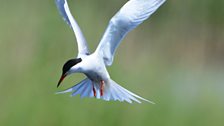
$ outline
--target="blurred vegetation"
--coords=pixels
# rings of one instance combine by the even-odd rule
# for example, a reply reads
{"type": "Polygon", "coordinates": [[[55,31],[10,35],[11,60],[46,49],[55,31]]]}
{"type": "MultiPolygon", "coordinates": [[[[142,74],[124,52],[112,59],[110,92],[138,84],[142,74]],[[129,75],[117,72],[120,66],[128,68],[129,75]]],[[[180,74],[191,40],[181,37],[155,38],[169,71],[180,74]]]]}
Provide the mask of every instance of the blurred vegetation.
{"type": "MultiPolygon", "coordinates": [[[[81,100],[79,97],[71,97],[67,94],[63,95],[54,95],[55,92],[69,87],[75,84],[85,77],[80,74],[71,76],[67,78],[59,89],[55,88],[61,72],[61,68],[65,61],[70,58],[76,56],[77,49],[73,33],[63,21],[59,15],[55,5],[54,0],[22,0],[18,1],[6,0],[1,0],[0,9],[0,55],[1,59],[0,66],[0,126],[38,126],[42,125],[47,126],[62,126],[81,125],[85,126],[89,125],[94,126],[134,126],[138,125],[169,126],[223,126],[224,107],[224,65],[224,0],[168,0],[150,19],[146,21],[133,31],[129,33],[120,46],[117,52],[113,66],[108,68],[113,79],[117,82],[131,91],[135,92],[141,96],[156,102],[156,105],[146,103],[129,105],[131,104],[116,102],[107,102],[100,100],[86,98],[81,100]]],[[[71,9],[73,14],[77,20],[84,33],[92,51],[96,48],[109,20],[127,0],[68,0],[71,9]]]]}

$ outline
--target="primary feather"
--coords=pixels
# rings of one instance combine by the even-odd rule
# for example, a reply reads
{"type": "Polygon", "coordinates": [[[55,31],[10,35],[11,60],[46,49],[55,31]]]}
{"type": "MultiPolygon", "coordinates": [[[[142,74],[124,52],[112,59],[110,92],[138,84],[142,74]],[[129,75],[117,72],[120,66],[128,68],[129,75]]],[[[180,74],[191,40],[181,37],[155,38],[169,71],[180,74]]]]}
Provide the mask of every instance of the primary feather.
{"type": "Polygon", "coordinates": [[[89,54],[89,52],[88,48],[87,43],[83,34],[75,19],[73,17],[68,6],[67,1],[68,0],[55,0],[57,7],[61,15],[67,24],[71,27],[75,34],[77,40],[78,48],[78,57],[82,57],[80,56],[85,55],[89,54]]]}
{"type": "Polygon", "coordinates": [[[96,52],[100,54],[103,58],[104,59],[104,63],[109,66],[112,64],[115,51],[118,46],[127,33],[136,27],[140,24],[145,20],[150,17],[150,15],[154,13],[165,1],[166,0],[130,0],[124,5],[110,21],[108,26],[96,50],[96,52]]]}

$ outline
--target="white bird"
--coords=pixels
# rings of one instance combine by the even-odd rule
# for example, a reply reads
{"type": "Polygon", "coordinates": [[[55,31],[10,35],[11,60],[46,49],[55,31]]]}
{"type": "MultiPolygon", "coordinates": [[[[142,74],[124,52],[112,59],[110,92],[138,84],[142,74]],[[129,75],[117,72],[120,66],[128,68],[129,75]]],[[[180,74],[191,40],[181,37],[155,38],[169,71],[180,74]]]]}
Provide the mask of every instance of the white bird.
{"type": "Polygon", "coordinates": [[[65,77],[73,73],[81,73],[85,74],[87,78],[70,88],[66,90],[57,93],[62,93],[73,92],[72,97],[79,94],[81,98],[84,97],[94,97],[98,99],[102,99],[108,101],[112,100],[117,101],[132,103],[133,101],[141,103],[141,100],[154,103],[137,95],[133,93],[122,87],[115,82],[111,79],[106,67],[112,65],[114,55],[117,48],[121,41],[129,31],[130,31],[147,19],[166,1],[164,0],[130,0],[112,17],[106,30],[96,50],[91,55],[88,49],[87,43],[76,21],[73,17],[69,9],[68,5],[67,0],[56,0],[56,4],[59,11],[61,15],[74,32],[77,40],[78,50],[78,54],[76,58],[68,60],[64,65],[62,70],[62,74],[57,86],[58,87],[65,77]]]}

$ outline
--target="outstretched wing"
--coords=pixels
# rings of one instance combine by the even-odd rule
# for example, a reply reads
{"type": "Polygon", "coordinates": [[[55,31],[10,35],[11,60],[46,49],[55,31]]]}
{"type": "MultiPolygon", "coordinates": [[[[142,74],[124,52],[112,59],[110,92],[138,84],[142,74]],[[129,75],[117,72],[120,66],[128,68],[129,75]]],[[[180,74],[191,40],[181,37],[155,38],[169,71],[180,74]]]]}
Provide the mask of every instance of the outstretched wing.
{"type": "Polygon", "coordinates": [[[80,55],[85,55],[89,54],[87,43],[83,35],[81,30],[78,25],[76,21],[73,17],[69,9],[67,2],[67,0],[55,0],[57,7],[61,15],[67,24],[71,27],[75,34],[78,46],[78,57],[82,56],[80,55]]]}
{"type": "Polygon", "coordinates": [[[96,52],[102,56],[104,60],[104,63],[109,66],[112,64],[115,51],[121,41],[127,33],[136,27],[140,24],[145,20],[150,17],[150,15],[154,13],[165,1],[166,0],[129,0],[117,13],[110,21],[108,26],[96,50],[96,52]]]}

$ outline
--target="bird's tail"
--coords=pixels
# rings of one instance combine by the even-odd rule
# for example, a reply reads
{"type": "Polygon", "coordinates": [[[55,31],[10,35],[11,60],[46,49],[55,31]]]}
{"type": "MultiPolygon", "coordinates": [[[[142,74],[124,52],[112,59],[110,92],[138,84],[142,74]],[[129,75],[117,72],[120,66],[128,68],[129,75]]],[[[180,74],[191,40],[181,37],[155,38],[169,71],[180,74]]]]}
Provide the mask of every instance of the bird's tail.
{"type": "Polygon", "coordinates": [[[76,85],[66,90],[59,92],[56,93],[59,94],[70,92],[73,92],[71,96],[74,96],[80,94],[81,99],[82,98],[85,97],[96,97],[98,99],[102,99],[108,101],[112,100],[117,101],[117,100],[122,102],[125,101],[129,103],[131,103],[134,101],[138,103],[141,103],[141,99],[143,101],[149,102],[154,104],[154,103],[135,94],[131,92],[119,85],[117,83],[110,79],[109,81],[105,82],[103,89],[103,95],[101,95],[100,90],[100,83],[96,83],[87,78],[85,79],[76,85]],[[95,91],[95,96],[94,95],[94,94],[93,87],[95,91]]]}

